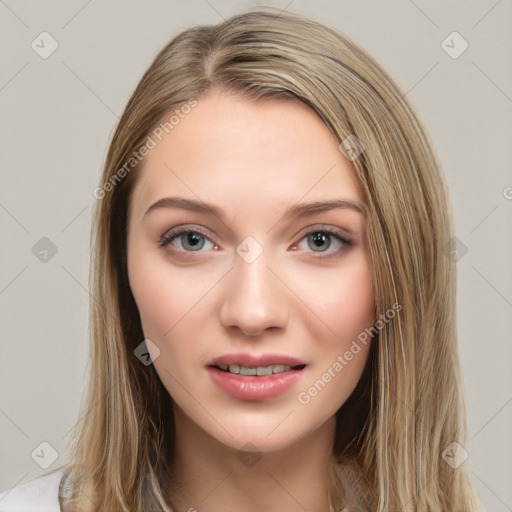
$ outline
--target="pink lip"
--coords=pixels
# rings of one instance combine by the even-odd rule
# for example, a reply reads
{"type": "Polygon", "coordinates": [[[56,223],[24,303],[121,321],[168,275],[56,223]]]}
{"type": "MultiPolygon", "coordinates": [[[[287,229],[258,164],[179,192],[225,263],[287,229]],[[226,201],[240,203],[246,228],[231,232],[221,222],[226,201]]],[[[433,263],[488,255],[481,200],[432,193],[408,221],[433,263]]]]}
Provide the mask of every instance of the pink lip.
{"type": "Polygon", "coordinates": [[[213,360],[208,366],[228,365],[236,365],[248,367],[266,366],[282,364],[292,366],[305,366],[306,363],[296,358],[285,355],[272,353],[264,354],[236,353],[232,354],[226,354],[213,360]]]}
{"type": "Polygon", "coordinates": [[[286,391],[302,377],[303,370],[301,369],[288,371],[277,374],[259,377],[255,376],[243,376],[224,371],[210,365],[207,369],[213,381],[222,389],[235,398],[250,401],[261,401],[277,397],[286,391]]]}
{"type": "Polygon", "coordinates": [[[232,396],[236,398],[248,401],[262,401],[280,396],[295,384],[301,377],[306,363],[296,358],[279,354],[261,354],[239,353],[237,354],[227,354],[213,360],[207,367],[210,376],[217,385],[232,396]],[[247,367],[257,367],[275,365],[279,364],[293,367],[302,367],[281,373],[264,376],[245,376],[238,374],[233,374],[227,371],[220,370],[217,366],[222,365],[237,365],[247,367]]]}

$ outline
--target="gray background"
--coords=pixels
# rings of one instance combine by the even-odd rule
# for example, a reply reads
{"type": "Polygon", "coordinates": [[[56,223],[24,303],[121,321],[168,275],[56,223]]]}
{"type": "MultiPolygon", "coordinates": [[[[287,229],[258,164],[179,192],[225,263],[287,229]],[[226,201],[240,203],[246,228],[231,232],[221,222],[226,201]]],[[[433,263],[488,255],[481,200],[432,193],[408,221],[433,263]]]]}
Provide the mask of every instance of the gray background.
{"type": "MultiPolygon", "coordinates": [[[[66,462],[69,433],[77,420],[87,364],[89,232],[93,198],[112,132],[131,92],[156,53],[179,31],[193,24],[211,24],[261,3],[247,1],[209,0],[131,2],[91,0],[39,2],[0,0],[0,92],[2,155],[1,164],[0,219],[2,246],[0,273],[0,311],[3,328],[0,379],[0,491],[29,480],[66,462]],[[45,30],[58,42],[58,49],[44,60],[30,45],[45,30]],[[42,236],[50,239],[57,249],[56,255],[39,253],[42,236]],[[37,465],[51,462],[52,447],[59,457],[46,469],[37,465]]],[[[511,156],[512,70],[512,0],[448,1],[276,1],[264,4],[303,14],[340,30],[368,50],[403,87],[427,128],[446,172],[454,206],[460,249],[458,255],[458,319],[459,341],[468,406],[469,458],[465,464],[487,509],[493,512],[512,511],[512,373],[510,369],[512,358],[512,187],[511,156]],[[455,30],[469,43],[467,51],[452,59],[441,43],[455,30]]],[[[448,39],[453,52],[461,49],[461,41],[448,39]]]]}

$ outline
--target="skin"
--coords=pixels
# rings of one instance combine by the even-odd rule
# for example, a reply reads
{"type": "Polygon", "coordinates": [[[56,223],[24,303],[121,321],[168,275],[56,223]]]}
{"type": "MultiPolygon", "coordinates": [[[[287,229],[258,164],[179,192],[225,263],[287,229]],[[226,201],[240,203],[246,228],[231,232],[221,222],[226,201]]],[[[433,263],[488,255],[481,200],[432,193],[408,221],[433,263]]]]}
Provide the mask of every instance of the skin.
{"type": "Polygon", "coordinates": [[[308,390],[351,345],[359,333],[374,322],[374,297],[363,215],[351,209],[337,209],[281,221],[284,210],[291,204],[336,199],[345,199],[365,204],[351,163],[339,150],[337,143],[319,117],[302,102],[266,99],[257,103],[222,91],[198,97],[198,105],[147,155],[129,205],[128,246],[128,271],[131,288],[139,310],[144,333],[161,352],[152,364],[174,401],[177,443],[173,466],[176,475],[169,487],[177,511],[196,509],[202,512],[328,511],[328,472],[331,464],[336,412],[349,397],[360,377],[369,352],[369,343],[307,404],[299,403],[298,394],[308,390]],[[279,397],[261,401],[247,401],[232,397],[214,383],[205,367],[214,357],[236,352],[288,354],[307,363],[299,381],[279,397]],[[172,195],[212,203],[226,211],[225,220],[209,213],[163,208],[144,213],[156,201],[172,195]],[[157,241],[172,228],[186,223],[207,233],[198,252],[191,249],[186,235],[161,248],[157,241]],[[332,235],[318,250],[304,231],[324,227],[344,229],[354,243],[349,247],[332,235]],[[250,264],[235,251],[247,236],[253,237],[264,251],[250,264]]]}

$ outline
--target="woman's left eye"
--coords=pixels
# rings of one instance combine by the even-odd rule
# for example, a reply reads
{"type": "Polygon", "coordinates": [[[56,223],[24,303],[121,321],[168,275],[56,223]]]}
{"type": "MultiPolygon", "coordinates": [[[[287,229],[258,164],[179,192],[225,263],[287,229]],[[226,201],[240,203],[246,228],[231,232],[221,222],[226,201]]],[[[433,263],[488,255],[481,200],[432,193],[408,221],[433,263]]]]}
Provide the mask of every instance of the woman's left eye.
{"type": "MultiPolygon", "coordinates": [[[[311,229],[304,234],[299,243],[292,246],[308,251],[319,254],[319,257],[329,257],[324,255],[331,255],[337,253],[345,246],[351,246],[352,242],[344,231],[329,227],[322,227],[315,229],[311,229]],[[302,245],[303,241],[307,244],[307,250],[302,245]]],[[[159,241],[159,245],[163,247],[170,244],[180,252],[205,252],[201,249],[214,249],[219,247],[211,241],[209,235],[197,229],[193,229],[189,227],[179,227],[170,230],[163,234],[159,241]]]]}
{"type": "MultiPolygon", "coordinates": [[[[351,246],[352,242],[344,232],[340,230],[332,228],[322,228],[309,230],[301,240],[305,240],[307,246],[312,252],[329,255],[329,256],[338,252],[345,246],[351,246]]],[[[300,248],[300,243],[296,246],[300,248]]],[[[329,257],[327,256],[319,256],[322,257],[329,257]]]]}

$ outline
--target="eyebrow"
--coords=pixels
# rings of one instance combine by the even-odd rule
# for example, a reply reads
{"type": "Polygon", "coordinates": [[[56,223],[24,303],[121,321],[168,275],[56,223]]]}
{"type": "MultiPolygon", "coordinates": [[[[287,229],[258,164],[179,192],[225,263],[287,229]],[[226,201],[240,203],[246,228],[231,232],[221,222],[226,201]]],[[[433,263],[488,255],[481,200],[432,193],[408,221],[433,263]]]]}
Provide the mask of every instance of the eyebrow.
{"type": "MultiPolygon", "coordinates": [[[[364,217],[366,212],[364,207],[361,203],[345,199],[334,199],[323,201],[315,201],[307,203],[297,203],[287,208],[279,222],[287,220],[293,217],[300,218],[310,216],[335,209],[349,209],[359,213],[364,217]]],[[[152,211],[160,209],[181,209],[203,213],[212,214],[224,221],[226,218],[226,214],[222,209],[215,205],[191,199],[178,197],[165,197],[152,204],[146,211],[143,218],[147,216],[152,211]]]]}

